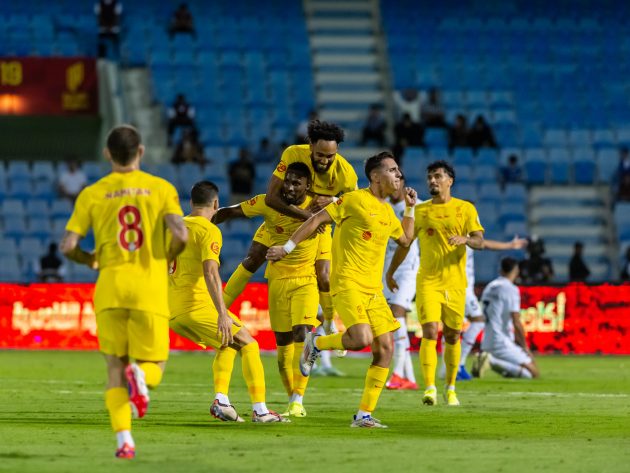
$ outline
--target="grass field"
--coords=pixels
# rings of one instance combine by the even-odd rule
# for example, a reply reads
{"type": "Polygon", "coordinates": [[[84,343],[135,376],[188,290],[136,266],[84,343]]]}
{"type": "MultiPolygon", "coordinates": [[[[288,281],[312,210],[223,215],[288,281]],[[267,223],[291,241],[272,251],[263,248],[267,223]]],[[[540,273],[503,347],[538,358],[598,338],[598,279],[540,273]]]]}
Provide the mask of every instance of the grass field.
{"type": "MultiPolygon", "coordinates": [[[[102,472],[109,471],[164,472],[326,471],[387,472],[409,471],[452,472],[630,472],[630,357],[541,357],[540,362],[543,378],[535,381],[505,380],[493,374],[486,379],[459,384],[460,408],[421,406],[418,392],[383,392],[375,415],[391,427],[387,430],[349,429],[350,420],[357,407],[368,359],[353,358],[338,360],[336,366],[351,374],[345,378],[312,378],[305,402],[309,417],[280,425],[228,424],[213,420],[207,412],[212,397],[210,356],[199,354],[173,354],[163,383],[155,393],[147,417],[133,424],[138,453],[134,461],[113,459],[115,445],[103,400],[104,363],[96,352],[24,352],[0,351],[0,472],[102,472]]],[[[264,356],[270,408],[279,410],[286,404],[272,356],[264,356]]],[[[236,366],[230,397],[243,416],[250,408],[240,369],[236,366]]]]}

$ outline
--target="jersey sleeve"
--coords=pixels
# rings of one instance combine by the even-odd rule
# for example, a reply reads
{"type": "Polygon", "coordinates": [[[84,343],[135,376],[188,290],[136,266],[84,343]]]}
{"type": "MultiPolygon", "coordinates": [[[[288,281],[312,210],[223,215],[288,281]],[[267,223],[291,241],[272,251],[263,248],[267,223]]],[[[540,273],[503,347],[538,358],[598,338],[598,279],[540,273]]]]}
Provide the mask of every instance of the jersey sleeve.
{"type": "Polygon", "coordinates": [[[165,194],[163,212],[164,215],[173,214],[183,216],[183,212],[181,207],[178,194],[176,188],[170,183],[166,181],[165,188],[165,194]]]}
{"type": "Polygon", "coordinates": [[[390,218],[393,223],[391,229],[390,238],[397,240],[404,235],[404,230],[401,222],[397,217],[392,207],[390,205],[389,210],[390,214],[390,218]]]}
{"type": "Polygon", "coordinates": [[[351,211],[352,207],[352,196],[344,196],[339,198],[336,202],[333,202],[326,206],[325,209],[335,223],[338,224],[348,217],[351,211]]]}
{"type": "Polygon", "coordinates": [[[88,188],[81,191],[76,200],[73,212],[66,226],[67,231],[78,234],[83,237],[87,234],[92,224],[90,209],[91,200],[88,188]]]}
{"type": "Polygon", "coordinates": [[[358,177],[353,167],[348,163],[344,166],[343,179],[344,179],[343,183],[343,187],[340,193],[347,193],[358,189],[358,177]]]}
{"type": "Polygon", "coordinates": [[[510,312],[515,313],[513,312],[519,313],[521,308],[520,293],[518,288],[514,287],[510,291],[508,304],[510,312]]]}
{"type": "Polygon", "coordinates": [[[281,157],[281,159],[273,173],[273,175],[277,177],[282,180],[284,180],[287,168],[290,164],[296,161],[296,154],[292,148],[294,147],[289,147],[285,149],[281,157]]]}
{"type": "Polygon", "coordinates": [[[201,258],[202,262],[208,260],[216,261],[220,265],[219,257],[222,245],[222,235],[220,231],[216,226],[212,226],[205,234],[200,243],[201,248],[200,249],[201,258]]]}
{"type": "Polygon", "coordinates": [[[241,203],[240,205],[242,210],[246,217],[251,218],[257,216],[265,216],[265,215],[269,208],[265,203],[265,194],[261,194],[255,196],[248,200],[241,203]]]}
{"type": "Polygon", "coordinates": [[[466,212],[466,229],[465,234],[469,234],[473,232],[480,231],[484,232],[484,229],[480,222],[478,214],[475,207],[472,205],[468,205],[466,212]]]}

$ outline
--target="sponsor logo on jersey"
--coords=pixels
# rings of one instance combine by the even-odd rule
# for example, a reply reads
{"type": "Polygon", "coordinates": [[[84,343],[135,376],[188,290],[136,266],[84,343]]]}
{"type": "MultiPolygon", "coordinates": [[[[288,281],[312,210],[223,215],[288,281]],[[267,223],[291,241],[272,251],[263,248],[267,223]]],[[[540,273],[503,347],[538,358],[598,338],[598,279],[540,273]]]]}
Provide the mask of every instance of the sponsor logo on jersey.
{"type": "Polygon", "coordinates": [[[361,236],[365,241],[369,241],[372,237],[372,233],[371,232],[366,230],[366,231],[363,232],[361,236]]]}
{"type": "Polygon", "coordinates": [[[282,161],[281,160],[276,169],[278,172],[282,173],[286,172],[287,168],[287,165],[282,161]]]}
{"type": "Polygon", "coordinates": [[[219,243],[215,241],[216,242],[212,242],[210,246],[211,251],[217,255],[219,254],[220,248],[219,243]]]}
{"type": "Polygon", "coordinates": [[[284,228],[278,225],[276,225],[275,229],[277,234],[283,234],[284,232],[284,228]]]}

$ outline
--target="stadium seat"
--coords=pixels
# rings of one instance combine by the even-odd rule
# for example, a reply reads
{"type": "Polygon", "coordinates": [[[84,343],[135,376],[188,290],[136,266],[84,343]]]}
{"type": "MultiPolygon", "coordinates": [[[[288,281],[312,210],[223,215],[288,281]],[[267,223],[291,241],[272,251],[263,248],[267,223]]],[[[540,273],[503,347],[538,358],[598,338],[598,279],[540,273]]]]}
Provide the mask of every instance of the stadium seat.
{"type": "Polygon", "coordinates": [[[448,136],[446,130],[439,128],[428,128],[425,133],[425,142],[428,147],[433,148],[445,148],[448,143],[448,136]]]}
{"type": "Polygon", "coordinates": [[[7,169],[7,177],[12,185],[14,183],[17,181],[31,181],[31,173],[28,162],[24,161],[9,161],[7,169]]]}
{"type": "Polygon", "coordinates": [[[57,199],[52,202],[50,214],[53,219],[62,218],[67,220],[71,215],[73,210],[72,205],[68,200],[64,199],[57,199]]]}

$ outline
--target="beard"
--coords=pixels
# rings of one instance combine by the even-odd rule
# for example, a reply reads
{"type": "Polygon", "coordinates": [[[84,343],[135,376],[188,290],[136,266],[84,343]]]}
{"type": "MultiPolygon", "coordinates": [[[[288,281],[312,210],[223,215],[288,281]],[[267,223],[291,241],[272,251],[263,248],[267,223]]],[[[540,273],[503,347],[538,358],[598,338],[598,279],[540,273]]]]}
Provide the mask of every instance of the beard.
{"type": "Polygon", "coordinates": [[[435,196],[435,195],[439,195],[439,189],[437,188],[431,188],[429,191],[430,195],[435,196]]]}

